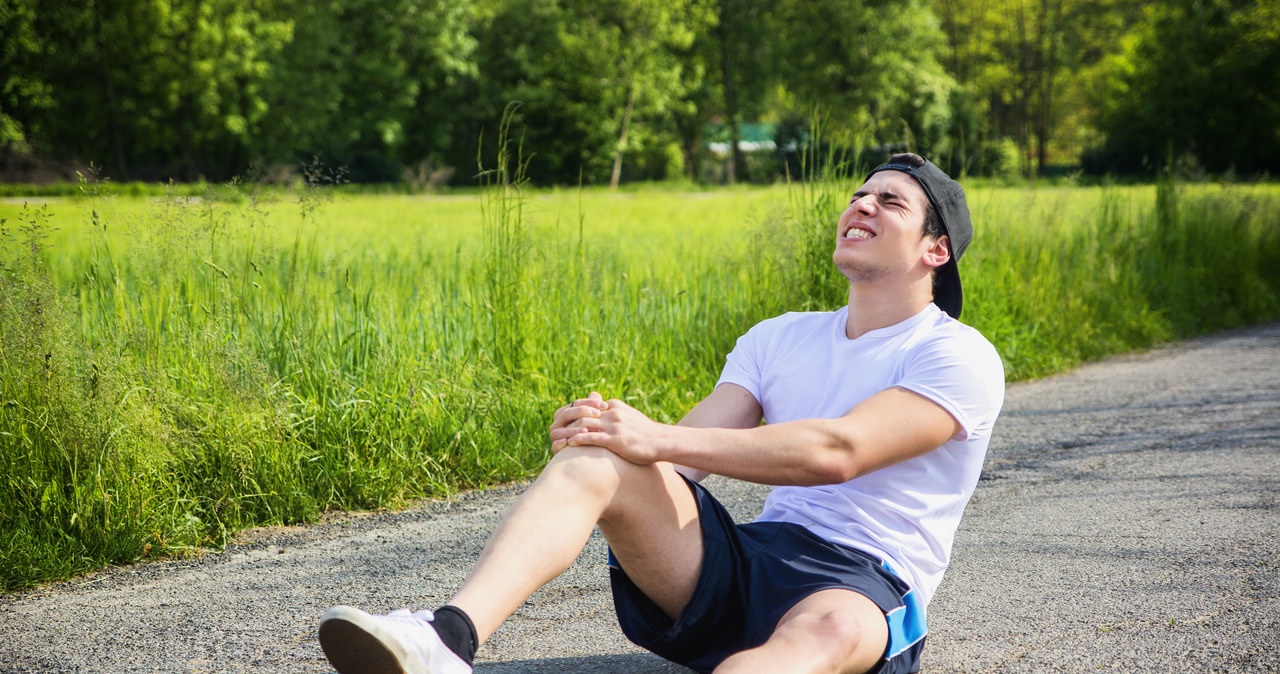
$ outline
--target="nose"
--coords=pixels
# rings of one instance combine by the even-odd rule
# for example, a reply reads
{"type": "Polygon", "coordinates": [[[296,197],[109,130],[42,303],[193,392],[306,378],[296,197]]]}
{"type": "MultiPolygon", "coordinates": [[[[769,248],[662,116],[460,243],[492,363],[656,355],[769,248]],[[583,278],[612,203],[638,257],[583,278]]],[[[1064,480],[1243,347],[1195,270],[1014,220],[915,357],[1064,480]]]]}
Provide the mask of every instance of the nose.
{"type": "Polygon", "coordinates": [[[867,194],[856,198],[850,203],[850,208],[861,214],[872,215],[877,204],[876,196],[872,194],[867,194]]]}

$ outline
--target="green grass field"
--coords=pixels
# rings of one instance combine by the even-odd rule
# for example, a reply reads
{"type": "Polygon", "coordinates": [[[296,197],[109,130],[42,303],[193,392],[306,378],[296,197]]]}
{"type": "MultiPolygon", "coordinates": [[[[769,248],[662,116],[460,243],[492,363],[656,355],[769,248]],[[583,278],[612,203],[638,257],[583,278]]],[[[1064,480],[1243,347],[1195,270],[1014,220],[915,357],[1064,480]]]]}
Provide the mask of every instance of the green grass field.
{"type": "MultiPolygon", "coordinates": [[[[0,202],[0,385],[0,584],[10,590],[112,564],[220,545],[245,526],[306,521],[329,509],[377,508],[530,475],[549,455],[544,433],[554,407],[591,390],[626,399],[659,419],[673,421],[710,389],[735,338],[756,321],[788,310],[838,307],[847,288],[830,264],[835,219],[853,185],[845,180],[801,185],[697,192],[678,189],[515,191],[419,196],[335,194],[314,188],[245,196],[215,191],[205,198],[115,196],[103,185],[86,185],[89,196],[0,202]]],[[[1009,380],[1043,376],[1090,359],[1221,328],[1275,319],[1280,308],[1280,188],[1266,185],[1163,185],[1135,187],[970,188],[977,238],[962,263],[966,294],[965,320],[987,334],[1004,358],[1009,380]]]]}

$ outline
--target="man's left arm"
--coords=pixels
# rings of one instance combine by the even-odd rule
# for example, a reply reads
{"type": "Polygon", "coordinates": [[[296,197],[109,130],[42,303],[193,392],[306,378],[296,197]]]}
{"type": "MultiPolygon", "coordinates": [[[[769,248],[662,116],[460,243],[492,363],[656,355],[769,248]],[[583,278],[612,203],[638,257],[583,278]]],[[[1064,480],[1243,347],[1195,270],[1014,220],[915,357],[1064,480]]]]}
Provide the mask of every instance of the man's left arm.
{"type": "Polygon", "coordinates": [[[894,387],[871,396],[838,418],[801,420],[742,429],[675,426],[655,422],[620,400],[609,400],[598,416],[585,418],[562,432],[567,444],[601,446],[630,461],[642,464],[667,461],[702,471],[758,483],[776,485],[815,485],[840,483],[926,453],[941,446],[962,429],[956,419],[938,403],[912,391],[894,387]]]}

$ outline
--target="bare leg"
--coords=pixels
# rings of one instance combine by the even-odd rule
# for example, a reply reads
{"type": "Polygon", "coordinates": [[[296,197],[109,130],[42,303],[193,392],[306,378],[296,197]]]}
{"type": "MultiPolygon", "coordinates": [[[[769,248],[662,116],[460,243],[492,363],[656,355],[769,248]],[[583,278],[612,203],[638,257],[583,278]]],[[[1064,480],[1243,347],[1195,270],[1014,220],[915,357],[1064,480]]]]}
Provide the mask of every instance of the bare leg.
{"type": "Polygon", "coordinates": [[[888,643],[888,629],[884,614],[870,599],[848,590],[834,589],[816,593],[804,599],[783,616],[770,639],[759,647],[738,653],[725,660],[716,670],[717,674],[776,671],[845,674],[866,672],[878,663],[883,656],[888,643]]]}
{"type": "Polygon", "coordinates": [[[634,465],[601,448],[569,447],[556,454],[537,479],[505,515],[464,584],[450,602],[470,615],[482,644],[513,611],[535,591],[567,569],[581,551],[597,523],[630,577],[665,611],[675,616],[691,596],[701,565],[702,550],[696,503],[686,484],[669,464],[634,465]]]}

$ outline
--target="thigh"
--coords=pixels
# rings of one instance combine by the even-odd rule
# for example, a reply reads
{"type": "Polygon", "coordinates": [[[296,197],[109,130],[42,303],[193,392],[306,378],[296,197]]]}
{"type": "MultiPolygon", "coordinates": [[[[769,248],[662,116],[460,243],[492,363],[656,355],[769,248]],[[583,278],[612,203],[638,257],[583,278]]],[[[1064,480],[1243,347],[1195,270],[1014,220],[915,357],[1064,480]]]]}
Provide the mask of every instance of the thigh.
{"type": "Polygon", "coordinates": [[[690,486],[670,463],[658,463],[648,466],[634,466],[635,470],[622,470],[622,482],[598,525],[621,568],[636,586],[673,620],[693,595],[702,568],[703,546],[697,503],[690,486]]]}

